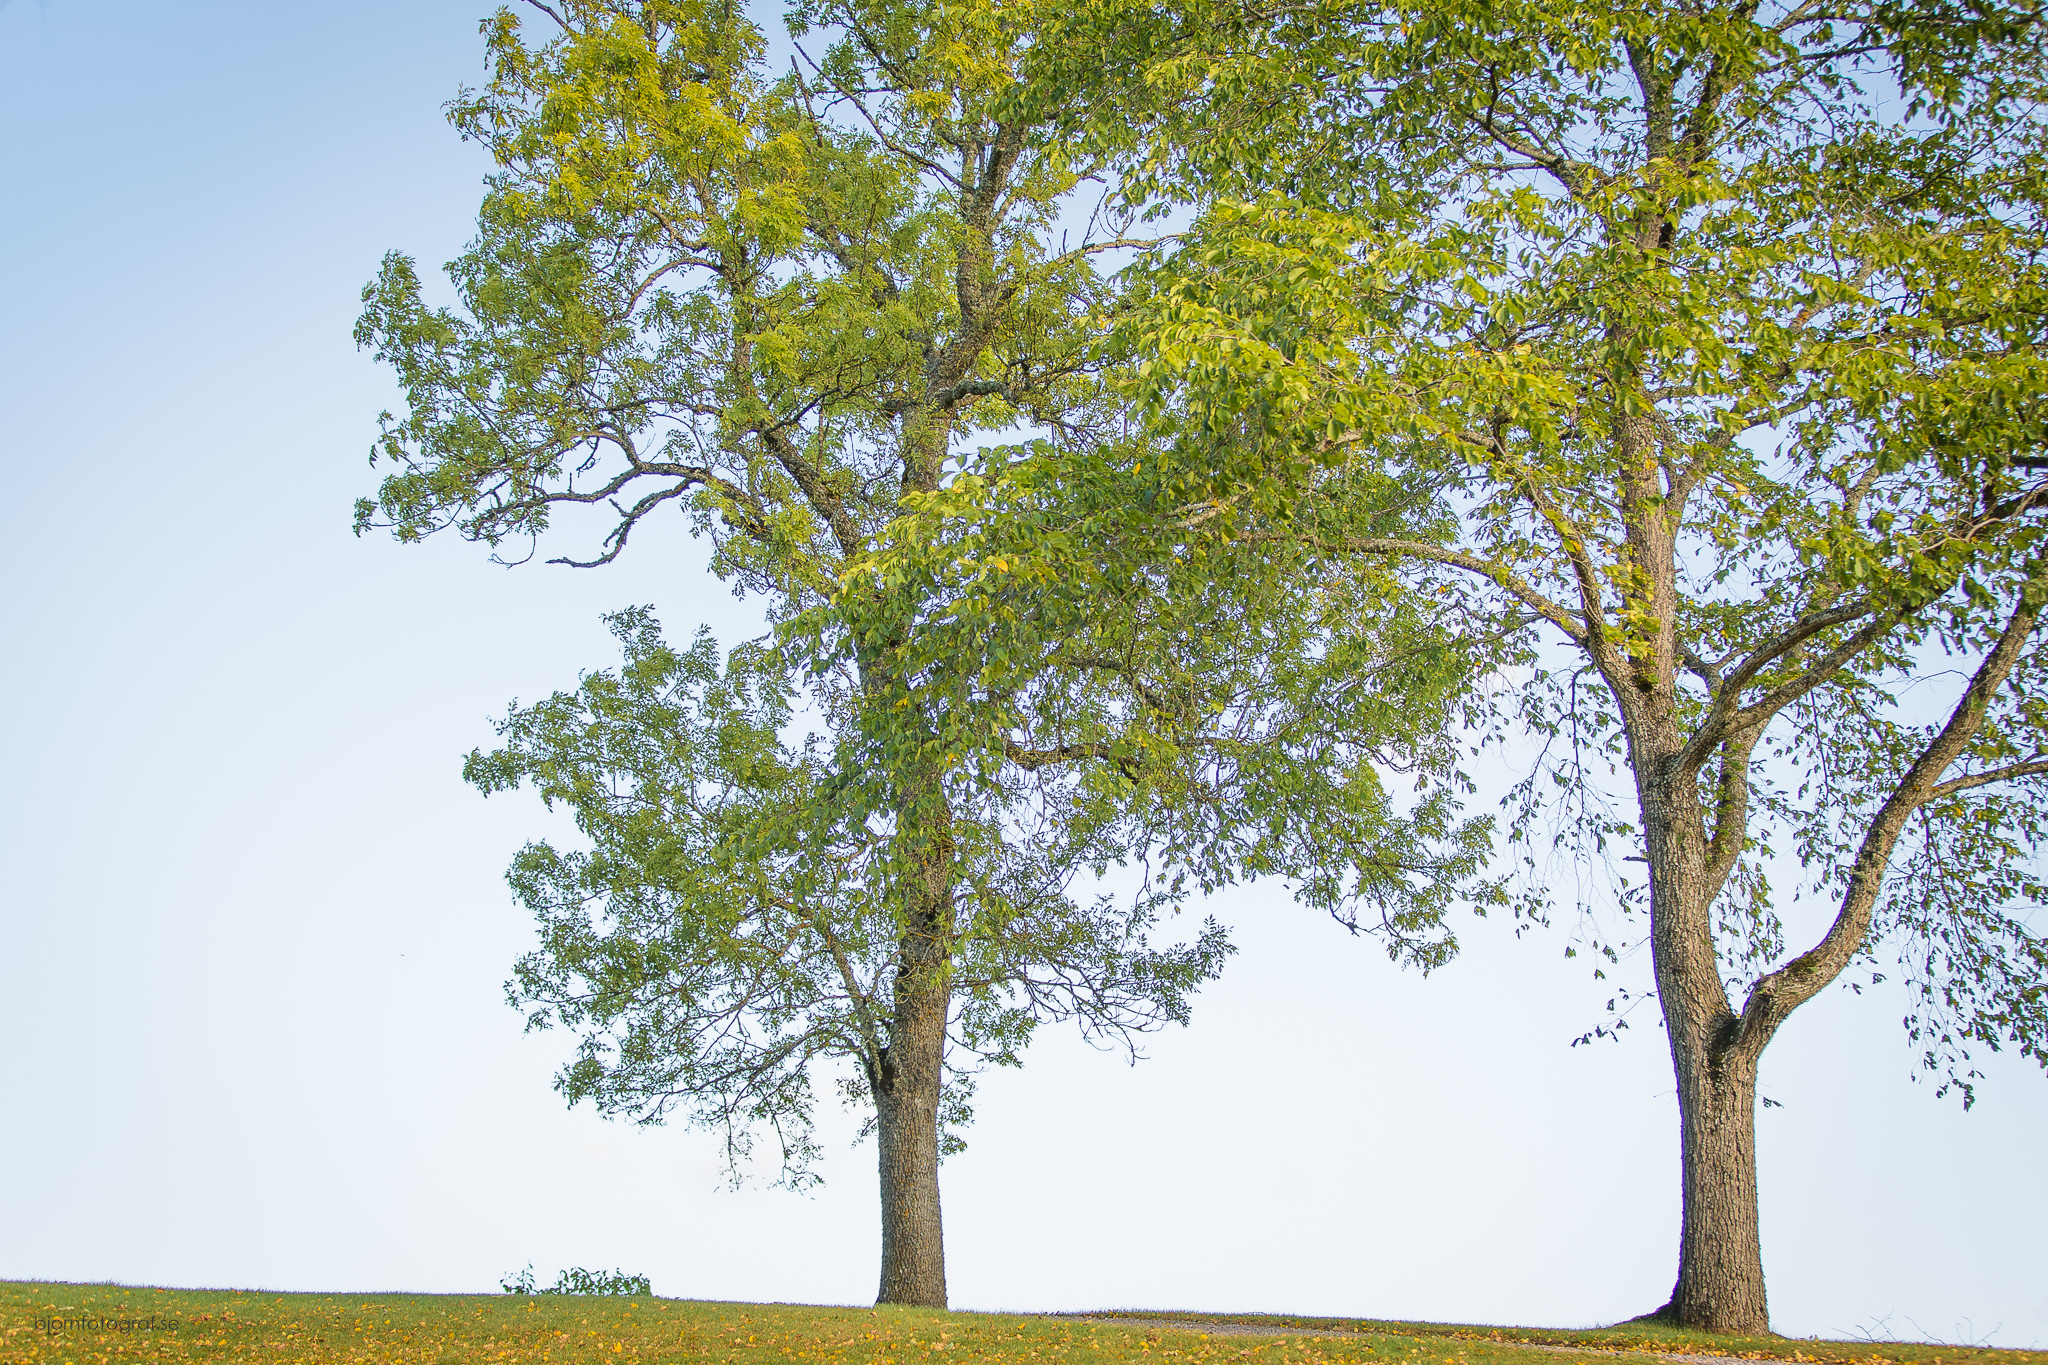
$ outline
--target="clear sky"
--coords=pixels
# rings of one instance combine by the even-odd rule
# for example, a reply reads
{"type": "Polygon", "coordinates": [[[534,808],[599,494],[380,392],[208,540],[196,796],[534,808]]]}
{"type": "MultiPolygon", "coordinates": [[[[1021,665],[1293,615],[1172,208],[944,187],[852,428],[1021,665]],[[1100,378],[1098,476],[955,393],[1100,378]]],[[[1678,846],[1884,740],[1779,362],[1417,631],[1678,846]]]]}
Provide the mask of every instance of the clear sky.
{"type": "MultiPolygon", "coordinates": [[[[441,121],[440,104],[483,72],[473,1],[6,0],[0,34],[0,864],[0,1277],[290,1289],[481,1291],[517,1268],[624,1267],[675,1297],[868,1302],[878,1265],[873,1148],[853,1145],[854,1117],[826,1111],[827,1185],[813,1196],[721,1187],[710,1135],[609,1124],[550,1092],[567,1039],[523,1033],[500,987],[531,931],[499,876],[520,841],[558,829],[527,796],[478,797],[457,774],[496,716],[611,661],[601,612],[650,601],[677,638],[706,621],[729,643],[757,629],[676,524],[609,570],[501,569],[461,542],[402,548],[347,529],[388,380],[349,341],[360,287],[392,246],[435,266],[465,240],[483,166],[441,121]]],[[[1571,1048],[1607,999],[1556,929],[1516,940],[1505,923],[1467,925],[1465,957],[1425,982],[1264,886],[1213,901],[1243,948],[1227,975],[1138,1067],[1048,1029],[1022,1070],[986,1079],[968,1149],[943,1170],[950,1281],[956,1307],[1261,1309],[1567,1326],[1615,1320],[1662,1304],[1675,1270],[1676,1114],[1663,1038],[1647,1008],[1621,1043],[1571,1048]]],[[[2048,1082],[2018,1057],[1990,1057],[1974,1113],[1913,1084],[1898,995],[1829,993],[1796,1016],[1766,1055],[1760,1139],[1766,1260],[1776,1326],[1792,1334],[1876,1332],[2048,1347],[2048,1082]]]]}

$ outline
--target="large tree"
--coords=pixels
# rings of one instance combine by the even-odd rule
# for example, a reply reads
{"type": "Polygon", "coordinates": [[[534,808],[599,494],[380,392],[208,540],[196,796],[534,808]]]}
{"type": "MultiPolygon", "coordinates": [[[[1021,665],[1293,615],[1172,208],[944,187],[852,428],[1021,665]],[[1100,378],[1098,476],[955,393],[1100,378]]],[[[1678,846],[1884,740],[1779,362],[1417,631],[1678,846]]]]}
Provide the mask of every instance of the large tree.
{"type": "Polygon", "coordinates": [[[536,1019],[582,1032],[564,1093],[649,1121],[675,1109],[729,1133],[736,1155],[763,1125],[777,1131],[786,1175],[804,1176],[813,1065],[844,1058],[877,1134],[882,1214],[881,1301],[944,1306],[938,1162],[966,1095],[954,1063],[1012,1060],[1037,1020],[1068,1015],[1113,1034],[1185,1017],[1186,993],[1218,968],[1226,947],[1212,927],[1184,948],[1148,948],[1145,926],[1195,890],[1245,875],[1284,875],[1339,914],[1376,904],[1399,949],[1441,954],[1428,930],[1477,847],[1440,788],[1403,808],[1379,779],[1389,764],[1431,773],[1445,762],[1435,724],[1456,694],[1463,654],[1427,613],[1358,581],[1318,586],[1274,570],[1293,552],[1261,549],[1193,568],[1166,536],[1090,541],[1056,485],[1016,504],[1102,593],[1084,605],[993,552],[968,565],[928,550],[962,526],[934,508],[995,434],[1034,427],[1058,450],[1142,451],[1098,340],[1111,286],[1095,262],[1122,241],[1115,220],[1082,222],[1089,166],[1004,102],[1039,21],[1032,5],[825,0],[792,9],[799,44],[787,73],[768,70],[764,39],[737,5],[717,0],[561,0],[534,41],[509,11],[487,23],[492,78],[454,103],[453,121],[496,158],[474,243],[450,267],[455,305],[434,306],[410,259],[394,254],[367,292],[358,337],[394,367],[406,399],[375,451],[393,470],[357,518],[411,540],[444,530],[500,548],[583,532],[602,539],[567,563],[609,563],[649,519],[676,510],[713,545],[712,571],[761,600],[775,633],[722,661],[710,642],[673,650],[643,613],[617,618],[626,663],[506,720],[504,748],[474,756],[468,774],[488,791],[528,783],[575,814],[586,848],[529,847],[511,877],[544,929],[512,988],[536,1019]],[[1382,708],[1332,705],[1376,659],[1405,691],[1382,708]],[[1129,861],[1146,875],[1123,903],[1084,894],[1087,878],[1129,861]]]}
{"type": "Polygon", "coordinates": [[[2040,620],[2048,590],[2048,434],[2041,14],[2025,5],[1866,0],[1664,0],[1620,6],[1571,0],[1092,2],[1045,45],[1040,90],[1095,99],[1075,138],[1127,154],[1133,194],[1192,200],[1197,226],[1158,267],[1152,303],[1128,323],[1159,412],[1185,433],[1165,471],[1219,539],[1316,551],[1328,564],[1397,572],[1420,594],[1478,593],[1521,618],[1539,661],[1497,697],[1543,744],[1544,769],[1521,788],[1517,837],[1530,840],[1549,801],[1571,852],[1615,871],[1621,909],[1641,908],[1677,1083],[1684,1208],[1676,1283],[1665,1313],[1690,1326],[1752,1333],[1768,1326],[1757,1200],[1754,1118],[1758,1058],[1792,1013],[1854,967],[1904,960],[1915,1002],[1906,1023],[1926,1062],[1970,1094],[1969,1045],[2010,1046],[2048,1063],[2048,944],[2026,918],[2045,892],[2037,862],[2048,751],[2040,620]],[[1359,529],[1355,471],[1363,466],[1431,499],[1458,528],[1440,541],[1359,529]],[[1796,855],[1832,911],[1812,926],[1781,918],[1772,849],[1796,855]],[[1613,766],[1625,781],[1612,806],[1598,774],[1613,766]]]}

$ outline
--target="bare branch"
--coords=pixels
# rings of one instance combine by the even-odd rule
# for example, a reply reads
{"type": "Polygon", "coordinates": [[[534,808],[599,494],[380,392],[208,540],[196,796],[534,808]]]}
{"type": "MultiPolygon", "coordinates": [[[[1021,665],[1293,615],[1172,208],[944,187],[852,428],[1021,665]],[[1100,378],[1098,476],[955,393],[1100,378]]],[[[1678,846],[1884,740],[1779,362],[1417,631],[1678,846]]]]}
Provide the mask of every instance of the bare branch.
{"type": "Polygon", "coordinates": [[[570,27],[556,10],[541,0],[521,0],[525,3],[547,15],[565,32],[571,32],[570,27]]]}

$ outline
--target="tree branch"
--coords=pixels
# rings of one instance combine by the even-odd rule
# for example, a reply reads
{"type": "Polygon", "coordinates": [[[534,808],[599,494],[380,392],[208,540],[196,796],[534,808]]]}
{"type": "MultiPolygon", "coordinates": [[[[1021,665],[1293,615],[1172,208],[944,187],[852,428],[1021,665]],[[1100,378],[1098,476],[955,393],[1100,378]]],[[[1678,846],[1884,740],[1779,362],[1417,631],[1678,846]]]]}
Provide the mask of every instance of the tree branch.
{"type": "MultiPolygon", "coordinates": [[[[1925,747],[1873,817],[1856,856],[1838,914],[1817,946],[1754,982],[1728,1045],[1760,1050],[1778,1024],[1796,1008],[1836,978],[1862,947],[1893,849],[1910,814],[1950,785],[1936,781],[1979,733],[1993,697],[2006,682],[2037,625],[2041,607],[2029,598],[2048,585],[2048,566],[2037,561],[2020,591],[2019,600],[1994,646],[1985,656],[1941,731],[1925,747]]],[[[1954,791],[2000,779],[1992,774],[1976,774],[1952,780],[1954,791]]],[[[2048,771],[2048,763],[2012,765],[2011,776],[2031,775],[2026,770],[2048,771]]]]}
{"type": "Polygon", "coordinates": [[[1491,581],[1565,633],[1574,643],[1583,645],[1588,637],[1585,628],[1574,619],[1569,609],[1547,596],[1504,565],[1461,551],[1424,542],[1382,537],[1349,538],[1335,540],[1308,534],[1248,533],[1233,538],[1245,543],[1292,543],[1332,553],[1377,554],[1417,558],[1458,568],[1491,581]]]}
{"type": "Polygon", "coordinates": [[[756,432],[777,461],[796,483],[812,506],[826,521],[843,553],[850,558],[861,553],[864,541],[845,508],[843,500],[789,438],[777,427],[764,427],[756,432]]]}
{"type": "MultiPolygon", "coordinates": [[[[1738,710],[1741,693],[1762,670],[1828,629],[1871,615],[1877,608],[1866,601],[1842,607],[1807,613],[1751,651],[1724,679],[1695,670],[1716,687],[1711,707],[1676,760],[1680,767],[1695,768],[1733,731],[1759,724],[1822,682],[1869,642],[1861,631],[1799,678],[1783,685],[1751,707],[1738,710]]],[[[1895,619],[1881,623],[1885,631],[1897,623],[1895,619]]]]}
{"type": "Polygon", "coordinates": [[[1004,744],[1005,757],[1028,772],[1056,764],[1086,759],[1108,762],[1127,777],[1135,780],[1135,771],[1128,759],[1117,756],[1110,745],[1094,742],[1066,744],[1049,749],[1029,749],[1006,737],[1004,744]]]}
{"type": "Polygon", "coordinates": [[[1999,782],[2048,773],[2048,760],[2032,760],[1978,773],[1968,774],[1939,784],[1930,790],[1926,800],[1932,801],[1963,791],[1979,788],[1999,782]]]}
{"type": "Polygon", "coordinates": [[[523,0],[523,2],[547,15],[566,33],[572,31],[570,27],[557,11],[541,0],[523,0]]]}

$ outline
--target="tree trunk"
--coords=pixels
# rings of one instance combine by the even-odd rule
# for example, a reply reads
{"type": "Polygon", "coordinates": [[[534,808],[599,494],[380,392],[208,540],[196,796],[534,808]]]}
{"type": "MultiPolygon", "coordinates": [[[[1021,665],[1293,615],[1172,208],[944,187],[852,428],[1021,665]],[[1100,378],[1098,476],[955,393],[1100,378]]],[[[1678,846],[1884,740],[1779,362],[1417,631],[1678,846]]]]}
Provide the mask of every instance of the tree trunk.
{"type": "Polygon", "coordinates": [[[948,1001],[943,985],[929,981],[904,983],[899,977],[896,1016],[880,1086],[875,1086],[882,1232],[881,1274],[877,1302],[946,1308],[947,1300],[938,1173],[939,1146],[938,1115],[948,1001]]]}
{"type": "Polygon", "coordinates": [[[877,1111],[882,1247],[878,1302],[944,1308],[947,1304],[939,1184],[939,1117],[950,1006],[950,957],[953,923],[952,852],[945,813],[927,808],[909,821],[919,827],[904,890],[908,898],[904,930],[898,944],[889,1042],[870,1078],[877,1111]]]}
{"type": "MultiPolygon", "coordinates": [[[[1759,1230],[1754,1123],[1757,1061],[1775,1023],[1746,1020],[1730,1006],[1712,934],[1711,905],[1723,879],[1713,854],[1691,774],[1653,779],[1638,786],[1646,847],[1651,862],[1652,943],[1659,998],[1669,1040],[1681,1114],[1682,1216],[1677,1280],[1670,1301],[1655,1316],[1706,1331],[1763,1335],[1769,1328],[1759,1230]]],[[[1670,765],[1659,755],[1645,766],[1662,776],[1670,765]]]]}
{"type": "MultiPolygon", "coordinates": [[[[897,786],[898,849],[904,866],[905,921],[897,951],[893,1017],[883,1058],[868,1074],[876,1106],[882,1234],[881,1268],[877,1302],[945,1309],[947,1302],[939,1182],[939,1111],[950,1008],[950,972],[954,922],[952,826],[941,769],[912,767],[897,786]]],[[[950,445],[951,408],[916,407],[903,413],[903,493],[936,490],[950,445]]],[[[903,705],[897,659],[891,656],[883,667],[864,673],[864,686],[879,706],[903,705]]],[[[939,388],[939,368],[948,357],[957,368],[944,384],[956,383],[972,364],[971,354],[946,352],[927,360],[927,384],[939,388]]],[[[898,640],[911,634],[908,610],[892,627],[898,640]]],[[[962,317],[974,312],[963,264],[962,317]]]]}
{"type": "Polygon", "coordinates": [[[1681,1126],[1683,1208],[1678,1278],[1666,1313],[1680,1325],[1709,1331],[1761,1335],[1769,1331],[1758,1213],[1755,1136],[1756,1066],[1747,1049],[1711,1047],[1690,1066],[1676,1057],[1681,1126]]]}

